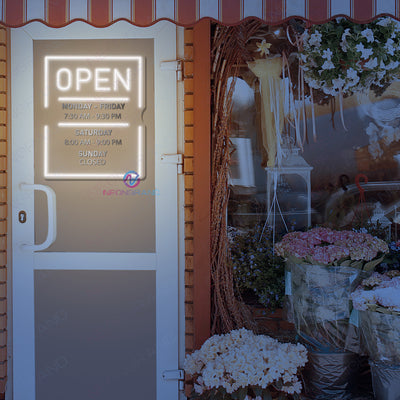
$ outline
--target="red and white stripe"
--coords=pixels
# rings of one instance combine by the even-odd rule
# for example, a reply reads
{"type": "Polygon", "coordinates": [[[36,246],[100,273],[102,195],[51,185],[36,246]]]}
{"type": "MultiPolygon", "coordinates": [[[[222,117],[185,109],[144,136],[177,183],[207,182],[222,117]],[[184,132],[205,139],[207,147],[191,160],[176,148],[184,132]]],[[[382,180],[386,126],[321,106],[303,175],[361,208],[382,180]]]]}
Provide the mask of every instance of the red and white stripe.
{"type": "Polygon", "coordinates": [[[312,23],[319,23],[324,22],[337,15],[345,15],[360,23],[369,21],[381,14],[386,14],[400,19],[400,0],[0,0],[0,22],[4,25],[11,27],[20,26],[34,20],[40,20],[53,27],[59,27],[67,24],[78,18],[99,27],[108,25],[119,19],[124,19],[138,26],[148,26],[162,19],[168,19],[180,25],[189,26],[194,24],[202,18],[211,18],[227,25],[236,24],[248,17],[256,17],[270,24],[278,24],[288,18],[295,16],[305,19],[312,23]]]}

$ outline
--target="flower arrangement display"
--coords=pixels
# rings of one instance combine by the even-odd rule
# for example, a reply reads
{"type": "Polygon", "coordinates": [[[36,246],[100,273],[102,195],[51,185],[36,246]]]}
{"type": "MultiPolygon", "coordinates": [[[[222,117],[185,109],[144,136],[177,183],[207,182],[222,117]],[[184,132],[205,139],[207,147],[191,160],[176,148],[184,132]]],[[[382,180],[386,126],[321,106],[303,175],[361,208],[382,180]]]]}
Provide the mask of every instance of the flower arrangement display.
{"type": "Polygon", "coordinates": [[[255,399],[290,398],[299,399],[302,386],[298,376],[300,369],[307,363],[307,350],[300,344],[281,343],[268,336],[255,334],[251,331],[244,329],[238,329],[224,335],[214,335],[205,342],[200,349],[187,356],[185,362],[185,372],[193,377],[194,385],[194,390],[190,399],[224,400],[233,399],[245,400],[255,399]]]}
{"type": "Polygon", "coordinates": [[[387,314],[400,315],[400,271],[393,270],[382,274],[376,272],[370,277],[362,281],[360,286],[352,293],[351,297],[353,301],[353,305],[355,309],[363,311],[369,310],[387,314]]]}
{"type": "Polygon", "coordinates": [[[258,225],[248,232],[238,233],[230,236],[230,248],[235,282],[238,290],[245,300],[249,293],[256,295],[259,303],[272,310],[278,308],[282,308],[282,303],[284,295],[284,262],[281,257],[274,255],[272,236],[271,231],[267,229],[262,232],[262,226],[258,225]]]}
{"type": "Polygon", "coordinates": [[[352,362],[356,362],[357,355],[360,351],[359,332],[350,322],[352,310],[351,294],[361,281],[370,275],[369,271],[382,261],[389,248],[385,242],[367,233],[351,231],[337,231],[327,228],[315,228],[305,232],[290,232],[275,247],[276,253],[286,258],[289,274],[288,283],[295,327],[300,340],[305,344],[310,352],[310,360],[307,372],[309,376],[306,385],[306,393],[313,398],[321,394],[325,398],[352,399],[352,383],[356,378],[357,370],[347,368],[352,362]],[[325,374],[319,373],[322,367],[325,374]]]}
{"type": "Polygon", "coordinates": [[[359,311],[359,325],[366,347],[369,356],[374,390],[376,398],[386,400],[398,397],[400,385],[400,271],[392,270],[382,274],[375,272],[371,277],[364,279],[352,294],[354,308],[359,311]],[[391,398],[390,393],[397,395],[391,398]]]}
{"type": "Polygon", "coordinates": [[[357,24],[342,17],[320,25],[314,25],[303,33],[302,40],[303,49],[299,54],[300,65],[304,72],[304,79],[311,88],[320,90],[329,95],[334,96],[338,94],[350,94],[372,88],[379,92],[397,78],[400,68],[400,30],[398,22],[388,17],[379,18],[368,24],[357,24]]]}
{"type": "Polygon", "coordinates": [[[302,263],[309,264],[350,267],[366,270],[373,270],[375,266],[383,260],[384,254],[389,251],[388,246],[384,241],[366,233],[350,231],[337,231],[326,228],[318,227],[305,232],[291,232],[285,235],[281,241],[275,245],[275,250],[277,254],[296,264],[302,263]]]}

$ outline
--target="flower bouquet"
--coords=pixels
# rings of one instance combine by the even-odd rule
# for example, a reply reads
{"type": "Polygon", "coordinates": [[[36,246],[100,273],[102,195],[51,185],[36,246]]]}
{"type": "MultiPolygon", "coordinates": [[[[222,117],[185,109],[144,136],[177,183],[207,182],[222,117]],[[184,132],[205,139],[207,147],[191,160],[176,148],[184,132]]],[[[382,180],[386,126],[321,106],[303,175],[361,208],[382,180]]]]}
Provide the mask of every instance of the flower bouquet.
{"type": "Polygon", "coordinates": [[[208,339],[200,349],[187,356],[185,362],[185,372],[193,377],[194,389],[190,399],[224,400],[233,399],[243,400],[258,399],[284,399],[288,398],[299,399],[302,386],[298,378],[299,370],[307,363],[307,352],[304,346],[300,344],[281,343],[270,337],[263,335],[257,335],[245,329],[238,329],[224,335],[215,335],[208,339]]]}
{"type": "Polygon", "coordinates": [[[400,271],[389,271],[382,274],[376,273],[361,282],[361,284],[351,295],[354,308],[359,311],[359,322],[361,333],[365,342],[370,361],[375,397],[379,400],[398,400],[400,391],[400,271]]]}
{"type": "Polygon", "coordinates": [[[288,272],[287,293],[290,292],[295,327],[300,338],[310,351],[309,357],[311,361],[307,370],[308,378],[307,391],[316,398],[326,398],[330,392],[342,399],[352,399],[351,392],[355,377],[355,368],[349,366],[357,360],[355,353],[360,353],[359,335],[355,326],[349,323],[352,309],[350,298],[351,293],[365,277],[369,276],[371,270],[382,261],[389,248],[385,242],[365,233],[350,231],[336,231],[326,228],[315,228],[306,232],[290,232],[275,247],[276,253],[286,259],[288,272]]]}

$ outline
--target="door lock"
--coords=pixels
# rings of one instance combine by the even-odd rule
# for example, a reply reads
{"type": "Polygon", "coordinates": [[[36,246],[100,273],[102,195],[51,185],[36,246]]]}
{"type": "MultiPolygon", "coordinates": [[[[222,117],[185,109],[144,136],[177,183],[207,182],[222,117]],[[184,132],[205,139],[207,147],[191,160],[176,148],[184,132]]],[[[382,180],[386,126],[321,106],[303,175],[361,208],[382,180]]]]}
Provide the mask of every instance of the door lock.
{"type": "Polygon", "coordinates": [[[27,218],[26,212],[22,210],[18,214],[18,219],[20,223],[25,223],[27,218]]]}

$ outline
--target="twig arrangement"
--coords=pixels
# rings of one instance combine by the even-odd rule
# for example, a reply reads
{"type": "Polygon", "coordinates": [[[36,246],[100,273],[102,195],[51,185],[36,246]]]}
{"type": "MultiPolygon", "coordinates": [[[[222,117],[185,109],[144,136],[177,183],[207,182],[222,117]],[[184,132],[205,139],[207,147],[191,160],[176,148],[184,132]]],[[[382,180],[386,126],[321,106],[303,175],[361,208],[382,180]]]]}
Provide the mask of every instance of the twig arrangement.
{"type": "Polygon", "coordinates": [[[212,45],[212,71],[214,84],[212,90],[212,183],[211,218],[211,263],[213,307],[212,333],[223,333],[238,328],[244,327],[254,329],[255,325],[247,308],[240,300],[235,297],[232,267],[230,257],[227,234],[227,207],[229,196],[228,178],[230,162],[230,120],[232,105],[232,96],[241,64],[253,59],[246,45],[252,36],[260,29],[261,23],[257,21],[250,21],[237,26],[227,27],[216,25],[212,45]]]}

